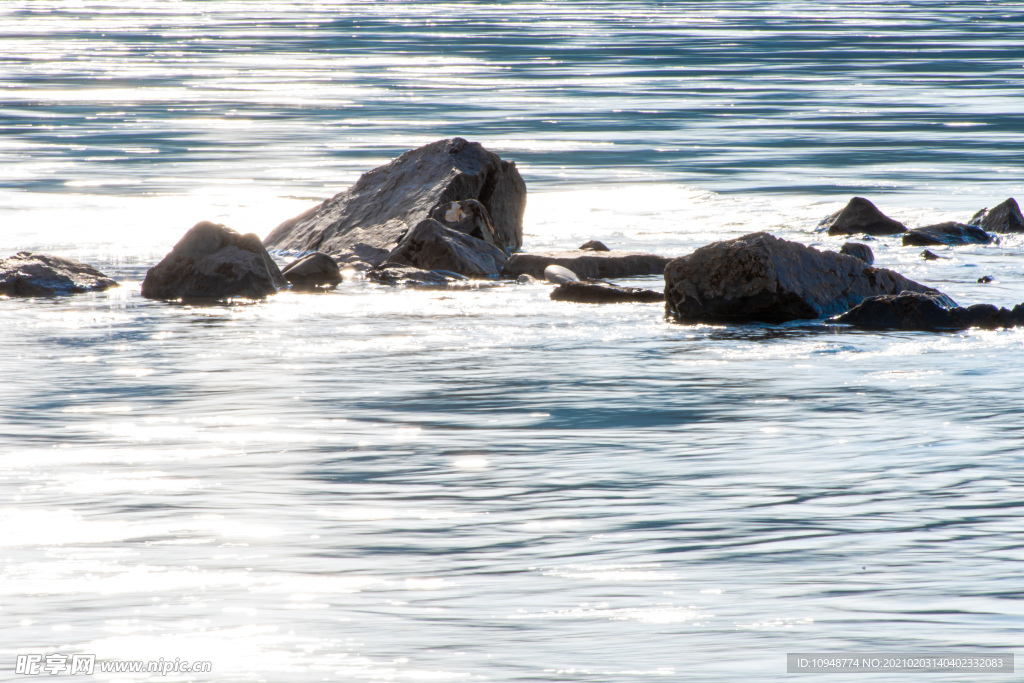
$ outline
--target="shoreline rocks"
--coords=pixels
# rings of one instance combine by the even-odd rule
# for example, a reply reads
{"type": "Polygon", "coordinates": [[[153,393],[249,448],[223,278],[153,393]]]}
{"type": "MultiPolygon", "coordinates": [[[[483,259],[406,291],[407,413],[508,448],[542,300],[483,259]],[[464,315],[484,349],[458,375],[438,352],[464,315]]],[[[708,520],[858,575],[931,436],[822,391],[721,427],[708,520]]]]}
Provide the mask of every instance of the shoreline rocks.
{"type": "Polygon", "coordinates": [[[514,280],[524,273],[539,279],[544,279],[544,271],[549,266],[554,265],[569,269],[581,279],[609,279],[662,274],[670,258],[652,254],[614,251],[603,252],[597,251],[588,251],[581,254],[579,250],[533,253],[516,253],[509,257],[502,272],[502,278],[514,280]]]}
{"type": "Polygon", "coordinates": [[[15,297],[45,297],[102,291],[119,286],[117,282],[93,267],[73,259],[37,252],[21,251],[8,258],[0,260],[0,295],[15,297]]]}
{"type": "Polygon", "coordinates": [[[256,235],[252,234],[243,235],[220,224],[204,221],[191,228],[159,264],[148,270],[140,292],[145,298],[168,300],[220,300],[232,298],[262,299],[277,292],[287,281],[256,235]]]}
{"type": "MultiPolygon", "coordinates": [[[[515,250],[522,246],[522,220],[525,209],[526,186],[514,163],[503,160],[477,143],[458,138],[437,141],[405,153],[389,163],[363,174],[354,185],[306,212],[279,225],[263,241],[267,247],[285,250],[325,252],[343,263],[363,261],[373,266],[381,264],[411,229],[438,212],[445,222],[461,226],[465,218],[450,210],[452,202],[460,203],[461,209],[470,219],[464,227],[472,233],[481,226],[480,215],[486,215],[500,249],[515,250]],[[482,214],[466,200],[474,200],[486,211],[482,214]]],[[[485,226],[481,232],[491,234],[485,226]]]]}
{"type": "Polygon", "coordinates": [[[1024,304],[1019,304],[1011,310],[987,304],[978,304],[967,307],[947,306],[941,298],[924,293],[904,292],[899,294],[871,297],[831,321],[863,328],[883,330],[888,329],[910,331],[932,331],[936,332],[961,330],[974,327],[986,329],[1009,328],[1024,325],[1024,304]]]}
{"type": "Polygon", "coordinates": [[[875,236],[891,235],[904,233],[908,230],[903,224],[885,215],[870,201],[861,197],[853,197],[843,209],[834,213],[819,223],[819,230],[826,231],[831,236],[842,235],[865,234],[875,236]]]}
{"type": "Polygon", "coordinates": [[[761,232],[726,241],[712,243],[668,264],[665,270],[666,314],[680,322],[740,323],[747,322],[779,323],[799,319],[813,319],[841,314],[871,296],[909,291],[935,295],[950,307],[955,306],[953,301],[936,290],[912,281],[890,270],[871,267],[858,258],[828,251],[824,252],[761,232]]]}

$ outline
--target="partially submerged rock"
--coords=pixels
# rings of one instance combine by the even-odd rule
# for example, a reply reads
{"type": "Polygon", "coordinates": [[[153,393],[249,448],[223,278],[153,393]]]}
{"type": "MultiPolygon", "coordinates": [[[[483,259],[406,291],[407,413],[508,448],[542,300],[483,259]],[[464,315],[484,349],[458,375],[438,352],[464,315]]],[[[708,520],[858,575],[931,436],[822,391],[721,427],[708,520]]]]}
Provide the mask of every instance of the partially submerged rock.
{"type": "Polygon", "coordinates": [[[902,240],[903,246],[961,246],[971,244],[990,244],[993,240],[992,235],[977,227],[950,221],[938,224],[913,229],[903,235],[902,240]]]}
{"type": "Polygon", "coordinates": [[[222,225],[204,221],[192,227],[160,263],[149,270],[142,285],[142,296],[155,299],[172,300],[216,300],[232,298],[262,299],[277,292],[287,281],[256,235],[252,234],[243,235],[222,225]]]}
{"type": "Polygon", "coordinates": [[[580,250],[584,250],[604,252],[611,251],[603,242],[596,240],[590,240],[579,247],[580,250]]]}
{"type": "Polygon", "coordinates": [[[437,221],[428,218],[416,225],[402,240],[386,260],[387,264],[407,265],[426,270],[444,270],[475,278],[496,278],[501,272],[506,259],[506,252],[481,240],[448,228],[437,221]]]}
{"type": "Polygon", "coordinates": [[[1024,325],[1024,304],[1016,306],[1011,310],[987,304],[979,304],[968,307],[949,306],[939,297],[922,293],[905,292],[900,294],[870,297],[849,311],[835,318],[835,322],[871,329],[891,329],[913,331],[943,331],[958,330],[976,327],[991,329],[1005,328],[1024,325]]]}
{"type": "Polygon", "coordinates": [[[852,242],[847,242],[842,245],[839,253],[855,257],[870,265],[874,264],[874,256],[872,251],[868,245],[852,242]]]}
{"type": "Polygon", "coordinates": [[[446,288],[451,283],[461,279],[442,273],[403,265],[385,264],[366,271],[366,278],[379,284],[394,286],[401,286],[417,288],[446,288]]]}
{"type": "Polygon", "coordinates": [[[870,201],[861,197],[853,197],[844,208],[823,220],[819,225],[819,229],[826,230],[829,235],[849,235],[861,233],[871,235],[889,235],[905,233],[907,229],[903,224],[885,215],[870,201]]]}
{"type": "Polygon", "coordinates": [[[953,307],[953,301],[933,289],[912,281],[890,270],[871,267],[858,258],[828,251],[824,252],[762,232],[703,246],[687,256],[673,260],[665,269],[666,312],[680,322],[757,322],[778,323],[796,319],[813,319],[843,313],[870,296],[908,291],[933,294],[953,307]]]}
{"type": "Polygon", "coordinates": [[[591,304],[635,302],[644,303],[652,303],[663,302],[665,298],[662,292],[640,288],[625,287],[603,282],[587,281],[589,282],[566,282],[558,285],[550,295],[551,300],[591,304]]]}
{"type": "Polygon", "coordinates": [[[556,265],[569,269],[579,277],[589,279],[609,279],[662,274],[666,265],[671,259],[653,254],[612,251],[606,252],[587,252],[581,254],[578,250],[570,251],[539,253],[518,253],[511,256],[506,263],[501,276],[507,279],[515,279],[524,273],[543,280],[545,269],[551,265],[556,265]]]}
{"type": "Polygon", "coordinates": [[[983,209],[975,214],[969,222],[971,226],[976,226],[987,232],[1000,233],[1019,233],[1024,232],[1024,217],[1018,204],[1014,198],[1009,198],[992,209],[983,209]]]}
{"type": "Polygon", "coordinates": [[[925,260],[929,261],[940,260],[950,260],[946,257],[940,256],[929,250],[925,249],[920,253],[920,257],[925,260]]]}
{"type": "Polygon", "coordinates": [[[438,141],[405,153],[390,163],[363,174],[353,186],[301,215],[284,222],[270,233],[264,242],[268,247],[301,251],[318,250],[339,258],[344,263],[353,263],[352,252],[361,252],[358,260],[374,265],[383,262],[405,234],[445,205],[474,199],[484,207],[496,233],[498,244],[504,249],[515,250],[522,246],[522,220],[525,207],[526,187],[514,163],[505,161],[479,144],[454,138],[438,141]]]}
{"type": "Polygon", "coordinates": [[[579,281],[579,277],[572,271],[564,267],[557,265],[550,265],[545,268],[543,275],[547,282],[554,284],[559,284],[579,281]]]}
{"type": "Polygon", "coordinates": [[[321,252],[314,252],[292,262],[282,269],[283,276],[295,287],[301,289],[330,288],[335,286],[343,280],[339,267],[333,258],[321,252]]]}
{"type": "Polygon", "coordinates": [[[22,251],[10,257],[0,260],[0,295],[15,297],[40,297],[102,291],[119,285],[118,283],[93,267],[75,260],[50,254],[22,251]]]}

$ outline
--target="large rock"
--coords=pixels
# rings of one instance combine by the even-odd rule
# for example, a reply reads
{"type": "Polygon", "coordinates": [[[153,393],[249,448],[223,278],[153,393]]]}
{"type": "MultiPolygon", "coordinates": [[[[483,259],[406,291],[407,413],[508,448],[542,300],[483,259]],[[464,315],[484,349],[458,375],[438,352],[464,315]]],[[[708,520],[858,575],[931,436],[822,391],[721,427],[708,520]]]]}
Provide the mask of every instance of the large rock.
{"type": "Polygon", "coordinates": [[[118,286],[118,283],[93,267],[75,260],[43,253],[23,251],[0,261],[0,295],[15,297],[30,297],[64,295],[80,293],[101,291],[118,286]]]}
{"type": "Polygon", "coordinates": [[[886,216],[869,200],[859,197],[853,197],[844,208],[823,220],[819,225],[819,229],[827,231],[829,235],[850,235],[855,234],[884,235],[903,234],[907,229],[903,224],[886,216]]]}
{"type": "Polygon", "coordinates": [[[1019,233],[1024,232],[1024,215],[1022,215],[1021,210],[1015,199],[1009,198],[1002,203],[991,209],[982,209],[971,218],[970,225],[978,227],[985,231],[996,233],[1019,233]]]}
{"type": "Polygon", "coordinates": [[[425,270],[438,270],[449,271],[473,278],[494,278],[500,275],[507,255],[500,249],[484,241],[446,227],[437,221],[428,218],[416,225],[403,239],[386,260],[387,264],[406,265],[425,270]]]}
{"type": "Polygon", "coordinates": [[[890,270],[871,267],[858,258],[829,251],[824,252],[762,232],[703,246],[687,256],[673,260],[665,269],[666,312],[681,322],[760,322],[777,323],[797,319],[811,319],[843,313],[870,296],[908,291],[932,294],[951,307],[956,304],[935,290],[907,279],[890,270]]]}
{"type": "Polygon", "coordinates": [[[640,288],[623,287],[609,283],[591,281],[593,282],[566,282],[557,286],[550,294],[551,300],[593,304],[634,302],[645,303],[655,303],[664,301],[664,296],[662,292],[640,288]]]}
{"type": "Polygon", "coordinates": [[[539,279],[544,279],[544,270],[551,265],[561,266],[570,270],[580,278],[591,279],[609,279],[662,274],[666,265],[671,259],[653,254],[612,251],[574,251],[539,253],[518,253],[511,256],[506,263],[502,275],[505,279],[515,279],[522,274],[528,274],[539,279]]]}
{"type": "Polygon", "coordinates": [[[277,292],[287,281],[256,235],[252,234],[243,235],[222,225],[204,221],[191,228],[162,261],[148,271],[142,286],[141,295],[148,298],[168,300],[216,300],[232,298],[262,299],[277,292]]]}
{"type": "Polygon", "coordinates": [[[937,245],[960,246],[971,244],[988,244],[993,241],[993,237],[980,228],[955,222],[947,222],[913,229],[903,235],[902,240],[903,246],[933,246],[937,245]]]}
{"type": "Polygon", "coordinates": [[[288,264],[281,271],[286,280],[298,289],[332,288],[340,283],[343,279],[338,266],[332,257],[321,252],[313,252],[288,264]]]}
{"type": "Polygon", "coordinates": [[[835,318],[835,322],[871,329],[892,329],[914,331],[944,331],[965,329],[975,327],[990,329],[1004,328],[1024,325],[1024,304],[1017,306],[1013,309],[999,308],[989,304],[979,304],[968,307],[948,306],[942,299],[928,294],[905,292],[897,295],[885,295],[868,298],[849,311],[835,318]]]}
{"type": "Polygon", "coordinates": [[[337,257],[343,262],[352,262],[351,252],[361,251],[372,266],[380,264],[408,230],[416,226],[442,206],[465,200],[477,200],[485,209],[502,248],[513,250],[522,246],[522,220],[525,207],[526,187],[514,163],[504,161],[478,144],[455,138],[436,142],[408,152],[386,165],[363,174],[353,186],[297,217],[284,222],[269,234],[263,243],[270,248],[305,251],[319,250],[337,257]]]}

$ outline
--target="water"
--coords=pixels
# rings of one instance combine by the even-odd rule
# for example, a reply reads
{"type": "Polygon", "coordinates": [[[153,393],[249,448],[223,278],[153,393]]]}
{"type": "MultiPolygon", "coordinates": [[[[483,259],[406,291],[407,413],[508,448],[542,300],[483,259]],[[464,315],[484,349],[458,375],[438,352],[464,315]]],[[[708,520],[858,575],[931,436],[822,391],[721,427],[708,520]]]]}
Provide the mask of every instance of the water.
{"type": "MultiPolygon", "coordinates": [[[[545,286],[503,286],[471,292],[395,292],[354,280],[323,296],[283,293],[262,304],[200,308],[145,301],[137,293],[145,271],[196,221],[211,218],[260,235],[400,152],[438,138],[461,134],[517,161],[529,187],[526,248],[572,247],[588,239],[670,255],[758,229],[835,249],[842,241],[813,233],[813,225],[856,192],[911,226],[966,217],[1021,191],[1022,3],[984,2],[419,3],[4,2],[0,7],[0,253],[39,248],[90,261],[124,283],[109,293],[39,301],[0,300],[3,345],[0,436],[0,680],[29,680],[13,672],[16,654],[93,653],[101,659],[211,661],[212,674],[67,676],[69,680],[352,681],[786,681],[786,652],[1015,651],[1021,627],[1023,331],[873,334],[813,323],[721,327],[668,325],[658,305],[577,306],[549,301],[545,286]]],[[[1024,302],[1020,237],[996,245],[934,250],[950,259],[929,263],[888,237],[872,243],[879,263],[947,292],[962,304],[1024,302]]],[[[928,680],[978,681],[979,675],[947,673],[928,680]]],[[[896,673],[858,676],[858,680],[907,681],[896,673]]]]}

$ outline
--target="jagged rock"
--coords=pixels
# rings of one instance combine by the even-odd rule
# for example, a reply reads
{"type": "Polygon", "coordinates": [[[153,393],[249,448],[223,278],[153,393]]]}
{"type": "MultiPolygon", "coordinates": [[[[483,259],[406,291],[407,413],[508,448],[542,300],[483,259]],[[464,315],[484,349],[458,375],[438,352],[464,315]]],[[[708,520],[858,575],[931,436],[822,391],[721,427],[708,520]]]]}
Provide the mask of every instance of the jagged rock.
{"type": "Polygon", "coordinates": [[[969,221],[970,225],[978,227],[987,232],[1000,233],[1019,233],[1024,232],[1024,217],[1018,204],[1014,198],[1010,198],[991,209],[983,209],[975,214],[969,221]]]}
{"type": "Polygon", "coordinates": [[[191,228],[162,261],[148,271],[141,290],[143,297],[170,300],[246,298],[261,299],[276,293],[287,281],[256,235],[252,234],[243,235],[222,225],[204,221],[191,228]]]}
{"type": "Polygon", "coordinates": [[[909,291],[933,294],[952,307],[955,303],[935,290],[912,281],[890,270],[871,267],[858,258],[829,251],[824,252],[762,232],[703,246],[687,256],[673,260],[665,269],[666,312],[677,320],[685,322],[761,322],[776,323],[797,319],[812,319],[842,313],[871,296],[909,291]]]}
{"type": "Polygon", "coordinates": [[[390,163],[366,173],[350,188],[304,213],[279,225],[264,241],[268,247],[301,251],[319,250],[336,257],[345,264],[354,261],[350,254],[357,250],[363,251],[358,260],[378,265],[410,229],[429,217],[440,207],[465,200],[477,200],[485,209],[503,249],[515,250],[522,246],[522,220],[525,207],[526,187],[514,163],[504,161],[478,144],[455,138],[438,141],[405,153],[390,163]]]}
{"type": "Polygon", "coordinates": [[[560,283],[550,294],[551,300],[593,304],[635,302],[646,303],[663,302],[665,298],[663,292],[639,288],[624,287],[608,283],[591,281],[587,282],[577,282],[560,283]]]}
{"type": "Polygon", "coordinates": [[[321,252],[314,252],[290,263],[281,271],[284,276],[295,288],[309,288],[334,287],[342,281],[340,270],[333,258],[321,252]]]}
{"type": "Polygon", "coordinates": [[[428,218],[416,225],[402,240],[389,256],[385,263],[411,266],[427,270],[445,270],[469,277],[480,278],[492,278],[500,275],[507,255],[500,249],[483,241],[446,227],[437,221],[428,218]]]}
{"type": "Polygon", "coordinates": [[[554,284],[559,284],[579,281],[578,276],[572,271],[564,267],[556,265],[550,265],[545,268],[543,275],[547,282],[554,284]]]}
{"type": "Polygon", "coordinates": [[[840,249],[839,253],[855,257],[870,265],[874,264],[874,256],[872,251],[869,246],[861,243],[847,242],[840,249]]]}
{"type": "Polygon", "coordinates": [[[920,256],[925,260],[929,261],[940,260],[949,260],[948,257],[939,256],[930,250],[926,249],[921,252],[920,256]]]}
{"type": "Polygon", "coordinates": [[[544,279],[544,270],[552,264],[567,268],[581,278],[592,279],[609,279],[662,274],[666,265],[671,259],[653,254],[620,252],[589,252],[582,254],[578,251],[564,251],[544,253],[517,253],[509,257],[502,274],[505,279],[515,279],[520,275],[525,273],[540,279],[544,279]]]}
{"type": "Polygon", "coordinates": [[[368,270],[366,274],[367,279],[380,284],[395,286],[401,286],[425,288],[445,288],[457,279],[442,273],[401,265],[386,264],[368,270]]]}
{"type": "Polygon", "coordinates": [[[484,241],[503,250],[505,246],[499,237],[490,219],[486,209],[479,201],[471,199],[442,204],[433,210],[431,217],[449,228],[484,241]]]}
{"type": "Polygon", "coordinates": [[[10,257],[0,260],[0,295],[15,297],[39,297],[103,291],[119,284],[93,267],[75,260],[50,254],[22,251],[10,257]]]}
{"type": "Polygon", "coordinates": [[[596,240],[590,240],[579,247],[580,250],[584,250],[604,252],[611,251],[603,242],[596,240]]]}
{"type": "Polygon", "coordinates": [[[869,200],[859,197],[853,197],[844,208],[823,220],[819,225],[819,230],[827,230],[829,235],[849,235],[862,233],[870,235],[884,235],[903,234],[907,229],[903,224],[886,216],[869,200]]]}
{"type": "Polygon", "coordinates": [[[948,306],[944,300],[928,294],[905,292],[900,294],[870,297],[849,311],[835,318],[834,322],[872,329],[892,329],[912,331],[942,331],[959,330],[975,327],[994,329],[1024,325],[1024,304],[1016,306],[1011,310],[987,304],[979,304],[968,307],[948,306]]]}
{"type": "Polygon", "coordinates": [[[903,246],[931,246],[935,245],[960,246],[971,244],[988,244],[993,241],[993,237],[980,228],[951,221],[913,229],[903,235],[902,240],[903,246]]]}

